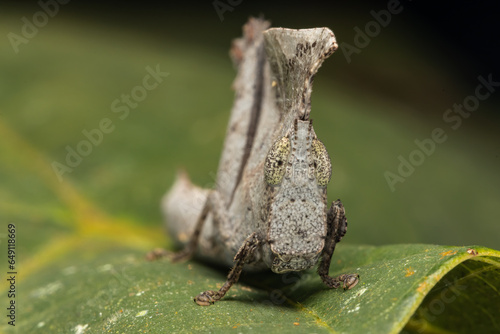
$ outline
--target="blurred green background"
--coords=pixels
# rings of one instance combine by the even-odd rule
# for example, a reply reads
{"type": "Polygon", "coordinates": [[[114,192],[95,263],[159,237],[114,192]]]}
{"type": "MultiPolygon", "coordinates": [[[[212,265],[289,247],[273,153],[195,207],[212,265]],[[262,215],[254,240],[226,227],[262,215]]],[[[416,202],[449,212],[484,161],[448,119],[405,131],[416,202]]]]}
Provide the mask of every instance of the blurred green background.
{"type": "MultiPolygon", "coordinates": [[[[276,26],[299,28],[326,26],[333,30],[340,44],[356,46],[356,27],[364,31],[366,24],[374,20],[371,11],[387,10],[388,2],[322,5],[318,2],[243,2],[222,13],[222,22],[211,1],[202,4],[96,4],[72,2],[59,6],[57,13],[14,48],[11,40],[21,35],[25,20],[43,22],[40,4],[3,6],[0,12],[0,192],[0,222],[17,224],[19,256],[32,266],[41,266],[49,254],[58,254],[80,234],[106,240],[110,237],[144,249],[169,243],[163,234],[159,201],[173,181],[177,168],[185,168],[196,184],[212,188],[233,98],[231,87],[235,72],[228,55],[231,39],[241,36],[241,27],[249,16],[263,15],[276,26]],[[71,172],[64,173],[61,183],[51,165],[55,162],[66,164],[67,146],[75,150],[85,137],[82,131],[95,129],[107,117],[114,127],[71,172]],[[157,67],[170,74],[123,118],[113,111],[112,103],[141,85],[150,68],[157,67]],[[37,258],[37,251],[44,249],[46,258],[37,258]]],[[[493,93],[454,131],[443,119],[444,112],[475,93],[479,75],[499,81],[497,24],[488,3],[453,2],[453,6],[430,7],[404,0],[390,22],[348,57],[341,48],[325,62],[315,80],[312,111],[316,131],[333,157],[334,173],[329,189],[329,200],[342,198],[348,214],[349,232],[343,242],[357,244],[426,243],[457,245],[479,244],[500,249],[500,175],[499,116],[500,92],[493,93]],[[435,128],[442,128],[448,138],[392,191],[383,173],[397,173],[400,155],[407,159],[417,147],[413,141],[428,139],[435,128]]]]}

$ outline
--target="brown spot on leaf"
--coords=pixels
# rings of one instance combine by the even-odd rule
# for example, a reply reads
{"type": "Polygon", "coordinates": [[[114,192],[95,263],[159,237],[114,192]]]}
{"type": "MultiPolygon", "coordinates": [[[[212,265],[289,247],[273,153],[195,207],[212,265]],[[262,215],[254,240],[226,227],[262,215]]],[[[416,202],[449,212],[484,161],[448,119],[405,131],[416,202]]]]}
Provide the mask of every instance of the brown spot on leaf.
{"type": "Polygon", "coordinates": [[[451,251],[447,251],[445,252],[439,253],[441,256],[441,258],[445,258],[444,257],[456,254],[457,253],[456,249],[455,251],[449,250],[451,251]]]}
{"type": "Polygon", "coordinates": [[[418,288],[417,289],[418,292],[423,293],[426,289],[428,285],[429,284],[425,281],[421,283],[420,283],[418,288]]]}
{"type": "Polygon", "coordinates": [[[415,272],[411,266],[407,268],[405,268],[405,273],[406,271],[405,277],[407,277],[412,276],[415,272]]]}
{"type": "Polygon", "coordinates": [[[467,253],[471,255],[476,256],[478,255],[478,253],[475,249],[471,248],[468,248],[467,251],[467,253]]]}

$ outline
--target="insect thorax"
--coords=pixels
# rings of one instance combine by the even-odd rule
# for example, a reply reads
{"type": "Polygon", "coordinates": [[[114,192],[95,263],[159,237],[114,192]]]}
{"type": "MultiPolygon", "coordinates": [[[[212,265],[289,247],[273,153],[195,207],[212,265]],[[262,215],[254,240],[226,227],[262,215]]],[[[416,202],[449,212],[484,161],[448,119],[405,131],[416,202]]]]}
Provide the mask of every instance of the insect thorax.
{"type": "Polygon", "coordinates": [[[271,188],[271,194],[268,221],[268,239],[272,253],[272,259],[268,259],[272,270],[279,273],[290,271],[304,270],[314,266],[324,246],[324,240],[326,236],[326,213],[327,207],[326,190],[331,174],[331,163],[324,145],[317,139],[310,121],[296,121],[293,127],[286,136],[277,140],[271,149],[266,159],[265,172],[266,181],[271,188]]]}

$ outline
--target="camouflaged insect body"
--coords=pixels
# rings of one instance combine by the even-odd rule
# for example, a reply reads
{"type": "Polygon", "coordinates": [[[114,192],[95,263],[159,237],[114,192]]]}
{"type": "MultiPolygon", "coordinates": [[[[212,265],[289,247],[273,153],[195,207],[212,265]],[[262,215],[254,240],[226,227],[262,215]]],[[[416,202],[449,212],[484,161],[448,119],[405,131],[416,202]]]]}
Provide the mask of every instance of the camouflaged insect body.
{"type": "Polygon", "coordinates": [[[314,76],[324,60],[339,47],[331,30],[323,28],[297,30],[280,28],[267,29],[269,22],[251,18],[244,28],[244,37],[233,42],[231,54],[239,72],[233,85],[236,96],[227,130],[225,143],[218,169],[215,189],[202,189],[193,185],[182,173],[163,202],[167,226],[174,239],[185,245],[184,250],[176,254],[174,260],[186,259],[195,255],[204,260],[232,265],[226,281],[218,291],[206,290],[194,298],[197,305],[208,306],[221,299],[238,279],[243,270],[260,270],[268,268],[277,273],[309,269],[319,262],[318,273],[322,281],[330,288],[342,287],[349,289],[355,286],[359,280],[358,274],[346,274],[335,277],[329,276],[331,258],[336,245],[344,235],[347,227],[344,208],[339,199],[327,207],[327,186],[331,177],[331,162],[325,146],[317,137],[310,120],[312,84],[314,76]]]}
{"type": "Polygon", "coordinates": [[[326,236],[326,214],[327,210],[326,185],[331,175],[331,164],[326,150],[316,137],[310,121],[296,121],[292,132],[275,143],[267,156],[266,165],[275,166],[274,170],[266,168],[266,181],[268,175],[284,175],[279,178],[280,182],[276,184],[276,178],[272,178],[272,183],[268,181],[271,190],[270,205],[268,238],[271,252],[266,255],[265,260],[274,272],[279,273],[308,269],[315,265],[324,246],[324,240],[326,236]]]}

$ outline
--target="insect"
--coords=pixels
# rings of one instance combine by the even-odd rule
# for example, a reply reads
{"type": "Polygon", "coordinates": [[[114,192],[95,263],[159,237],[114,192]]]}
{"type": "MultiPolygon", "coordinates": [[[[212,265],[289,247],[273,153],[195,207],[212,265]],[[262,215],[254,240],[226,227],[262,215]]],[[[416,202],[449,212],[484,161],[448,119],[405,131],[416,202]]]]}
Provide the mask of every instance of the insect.
{"type": "MultiPolygon", "coordinates": [[[[238,69],[238,74],[234,83],[236,94],[217,175],[216,189],[202,189],[192,184],[185,173],[179,174],[175,183],[162,202],[168,229],[178,242],[184,244],[183,250],[170,256],[177,261],[197,256],[208,261],[233,265],[223,286],[217,291],[204,291],[194,299],[197,304],[207,306],[219,301],[239,278],[242,270],[256,271],[269,268],[276,273],[305,270],[314,267],[319,261],[318,274],[328,287],[350,289],[359,282],[359,274],[343,274],[334,278],[329,275],[330,261],[336,245],[346,233],[347,225],[345,210],[340,199],[327,206],[327,188],[332,172],[330,158],[324,145],[317,137],[310,118],[312,84],[314,76],[324,60],[338,48],[333,32],[326,28],[296,30],[280,28],[268,29],[269,22],[259,19],[251,19],[244,27],[244,37],[233,41],[231,55],[238,69]]],[[[151,259],[169,254],[161,249],[148,254],[151,259]]]]}

